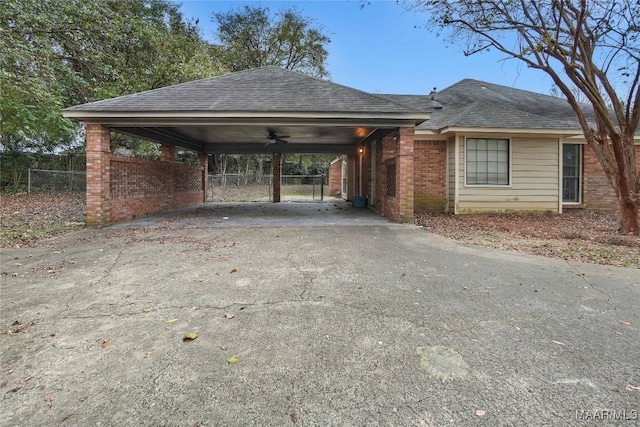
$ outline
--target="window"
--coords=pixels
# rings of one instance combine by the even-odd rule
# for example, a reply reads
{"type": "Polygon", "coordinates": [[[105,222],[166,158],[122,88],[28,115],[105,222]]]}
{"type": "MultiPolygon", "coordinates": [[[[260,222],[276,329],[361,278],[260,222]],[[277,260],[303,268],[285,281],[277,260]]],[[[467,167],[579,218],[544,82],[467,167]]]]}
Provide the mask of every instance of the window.
{"type": "Polygon", "coordinates": [[[509,145],[509,139],[504,139],[470,138],[466,140],[466,185],[509,185],[509,164],[510,160],[509,145]]]}
{"type": "Polygon", "coordinates": [[[581,146],[578,144],[563,144],[562,167],[562,195],[564,203],[580,203],[580,192],[581,146]]]}

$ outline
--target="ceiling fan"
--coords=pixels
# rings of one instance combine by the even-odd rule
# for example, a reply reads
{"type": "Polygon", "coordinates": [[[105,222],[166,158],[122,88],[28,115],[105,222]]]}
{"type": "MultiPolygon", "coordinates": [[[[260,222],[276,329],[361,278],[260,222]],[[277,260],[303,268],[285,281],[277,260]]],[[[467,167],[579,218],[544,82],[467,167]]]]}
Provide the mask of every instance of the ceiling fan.
{"type": "Polygon", "coordinates": [[[279,135],[273,130],[269,130],[269,133],[267,137],[268,142],[264,145],[266,146],[270,144],[285,144],[289,142],[284,138],[288,138],[291,136],[289,135],[279,135]]]}

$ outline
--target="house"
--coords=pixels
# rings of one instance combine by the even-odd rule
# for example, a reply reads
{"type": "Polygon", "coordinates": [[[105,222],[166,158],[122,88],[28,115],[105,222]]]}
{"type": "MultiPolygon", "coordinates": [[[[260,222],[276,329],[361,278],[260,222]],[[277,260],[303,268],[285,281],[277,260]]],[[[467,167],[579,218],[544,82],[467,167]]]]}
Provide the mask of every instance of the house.
{"type": "Polygon", "coordinates": [[[330,191],[339,192],[345,199],[365,198],[369,206],[397,222],[412,222],[415,212],[432,210],[459,213],[515,210],[559,212],[578,207],[601,209],[615,206],[615,196],[588,146],[567,103],[557,98],[467,79],[439,92],[423,95],[385,95],[373,94],[272,66],[252,69],[67,108],[62,113],[67,117],[87,124],[87,223],[98,227],[204,202],[207,190],[207,155],[221,153],[271,153],[274,177],[273,200],[279,202],[281,153],[331,153],[344,156],[329,167],[330,191]],[[112,131],[143,138],[160,144],[161,160],[128,158],[109,151],[112,131]],[[175,150],[188,149],[198,154],[198,165],[176,164],[175,150]]]}
{"type": "MultiPolygon", "coordinates": [[[[430,113],[430,118],[415,127],[413,157],[413,203],[415,212],[444,211],[456,214],[509,211],[562,212],[568,209],[583,208],[602,210],[617,209],[617,198],[593,152],[586,142],[574,113],[566,101],[559,98],[470,79],[465,79],[439,92],[434,91],[428,95],[381,95],[386,98],[430,113]]],[[[389,148],[395,141],[381,139],[362,146],[358,158],[353,158],[350,166],[346,156],[335,160],[329,167],[329,193],[346,197],[365,197],[369,206],[376,208],[395,192],[394,157],[389,155],[389,148]],[[349,187],[348,178],[358,184],[349,187]]],[[[640,146],[636,145],[636,161],[640,163],[640,146]]],[[[585,113],[589,119],[593,114],[586,105],[585,113]]]]}

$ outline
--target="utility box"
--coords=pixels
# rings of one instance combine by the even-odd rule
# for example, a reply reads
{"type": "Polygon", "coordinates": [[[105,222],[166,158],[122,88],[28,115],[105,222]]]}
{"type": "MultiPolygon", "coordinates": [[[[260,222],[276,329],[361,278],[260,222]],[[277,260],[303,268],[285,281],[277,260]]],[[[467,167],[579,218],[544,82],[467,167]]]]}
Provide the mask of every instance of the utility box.
{"type": "Polygon", "coordinates": [[[356,197],[352,198],[352,206],[355,208],[365,208],[366,206],[366,198],[364,197],[356,197]]]}

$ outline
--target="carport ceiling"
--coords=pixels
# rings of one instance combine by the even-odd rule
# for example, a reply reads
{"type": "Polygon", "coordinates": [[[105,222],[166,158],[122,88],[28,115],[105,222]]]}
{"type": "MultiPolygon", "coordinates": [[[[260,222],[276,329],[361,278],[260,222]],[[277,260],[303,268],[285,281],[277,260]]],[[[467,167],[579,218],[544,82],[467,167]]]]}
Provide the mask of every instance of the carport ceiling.
{"type": "Polygon", "coordinates": [[[413,127],[429,118],[429,113],[379,96],[276,67],[263,67],[125,96],[72,107],[64,110],[63,114],[71,119],[103,125],[113,130],[164,144],[175,145],[200,152],[213,153],[259,153],[278,152],[331,153],[353,153],[356,146],[376,134],[384,134],[400,127],[413,127]],[[285,138],[280,141],[267,138],[270,134],[285,138]]]}

